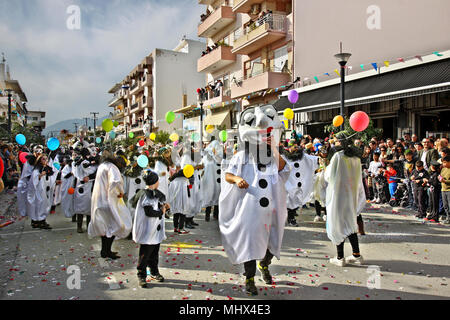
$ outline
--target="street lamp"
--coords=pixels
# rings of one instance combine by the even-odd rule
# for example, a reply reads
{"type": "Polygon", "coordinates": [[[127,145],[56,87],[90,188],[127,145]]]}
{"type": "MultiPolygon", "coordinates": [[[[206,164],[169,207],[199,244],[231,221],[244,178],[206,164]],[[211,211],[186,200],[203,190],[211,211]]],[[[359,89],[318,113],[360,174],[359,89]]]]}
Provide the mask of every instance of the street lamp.
{"type": "Polygon", "coordinates": [[[202,89],[198,88],[200,89],[197,89],[198,97],[198,102],[200,106],[200,150],[204,149],[203,148],[203,109],[204,99],[202,89]]]}
{"type": "MultiPolygon", "coordinates": [[[[341,79],[341,88],[340,86],[341,92],[341,99],[340,112],[341,116],[345,118],[344,108],[345,106],[345,67],[351,56],[351,54],[349,53],[343,53],[342,50],[342,41],[340,44],[340,53],[336,54],[335,57],[338,61],[338,62],[341,67],[341,73],[340,71],[341,79]]],[[[343,129],[343,125],[341,125],[340,128],[341,132],[343,129]]]]}
{"type": "Polygon", "coordinates": [[[7,92],[8,100],[8,135],[11,141],[12,141],[11,132],[11,116],[12,118],[11,109],[11,105],[12,91],[13,90],[9,89],[4,90],[7,92]]]}

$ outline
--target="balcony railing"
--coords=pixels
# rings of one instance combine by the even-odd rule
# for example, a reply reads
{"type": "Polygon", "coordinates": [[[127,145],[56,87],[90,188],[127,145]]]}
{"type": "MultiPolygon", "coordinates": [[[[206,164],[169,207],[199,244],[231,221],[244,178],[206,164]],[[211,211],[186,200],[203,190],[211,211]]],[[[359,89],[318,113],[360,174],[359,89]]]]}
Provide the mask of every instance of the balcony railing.
{"type": "Polygon", "coordinates": [[[236,61],[236,54],[232,54],[232,47],[222,45],[217,48],[203,56],[198,60],[197,69],[198,72],[208,72],[208,73],[217,71],[236,61]]]}
{"type": "Polygon", "coordinates": [[[140,106],[138,105],[140,104],[136,103],[132,105],[131,106],[131,110],[134,110],[138,108],[140,106]]]}
{"type": "Polygon", "coordinates": [[[139,85],[139,81],[137,81],[130,87],[130,91],[131,91],[135,90],[138,86],[139,85]]]}
{"type": "Polygon", "coordinates": [[[245,27],[239,29],[235,31],[234,36],[233,53],[244,54],[248,55],[250,53],[281,39],[286,36],[286,15],[276,14],[266,14],[266,15],[245,27]]]}
{"type": "Polygon", "coordinates": [[[228,6],[221,6],[216,10],[209,15],[202,17],[201,21],[198,26],[198,37],[204,37],[209,38],[215,35],[221,30],[233,22],[236,18],[235,13],[233,13],[232,8],[228,6]]]}

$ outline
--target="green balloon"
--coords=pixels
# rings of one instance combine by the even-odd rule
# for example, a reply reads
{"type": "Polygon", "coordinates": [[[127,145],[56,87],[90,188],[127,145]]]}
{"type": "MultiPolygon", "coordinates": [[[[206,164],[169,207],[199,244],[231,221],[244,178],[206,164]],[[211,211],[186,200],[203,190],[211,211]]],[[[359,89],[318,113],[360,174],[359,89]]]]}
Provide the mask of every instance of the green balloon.
{"type": "Polygon", "coordinates": [[[170,124],[174,122],[176,117],[175,113],[171,111],[170,111],[166,113],[166,120],[168,124],[170,124]]]}
{"type": "Polygon", "coordinates": [[[134,133],[132,132],[129,133],[129,138],[133,139],[134,137],[134,133]]]}
{"type": "Polygon", "coordinates": [[[220,139],[223,141],[221,142],[226,142],[228,138],[228,134],[226,130],[224,130],[220,132],[220,139]]]}
{"type": "Polygon", "coordinates": [[[117,120],[116,119],[113,123],[114,128],[115,127],[119,126],[119,124],[117,120]]]}
{"type": "Polygon", "coordinates": [[[113,128],[114,126],[112,120],[108,119],[105,119],[102,123],[102,127],[105,131],[106,132],[110,132],[113,128]]]}

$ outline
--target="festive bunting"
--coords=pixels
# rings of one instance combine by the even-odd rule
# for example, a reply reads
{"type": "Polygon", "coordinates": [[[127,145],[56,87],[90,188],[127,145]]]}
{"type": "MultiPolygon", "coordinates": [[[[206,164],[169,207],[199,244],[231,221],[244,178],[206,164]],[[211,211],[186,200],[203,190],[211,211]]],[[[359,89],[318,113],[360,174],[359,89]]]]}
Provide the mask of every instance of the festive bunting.
{"type": "Polygon", "coordinates": [[[340,78],[340,74],[338,70],[339,69],[335,69],[334,71],[340,78]]]}
{"type": "Polygon", "coordinates": [[[324,75],[330,76],[330,74],[328,73],[324,73],[324,75]]]}
{"type": "Polygon", "coordinates": [[[385,66],[388,67],[390,66],[390,62],[388,61],[384,61],[385,66]]]}
{"type": "Polygon", "coordinates": [[[436,51],[432,53],[439,57],[443,56],[443,54],[441,54],[437,51],[436,51]]]}
{"type": "Polygon", "coordinates": [[[318,84],[319,82],[319,81],[318,77],[314,77],[314,79],[315,79],[318,84]]]}
{"type": "Polygon", "coordinates": [[[396,59],[400,62],[404,62],[406,61],[402,58],[401,58],[396,59]]]}
{"type": "Polygon", "coordinates": [[[372,63],[373,68],[377,71],[378,71],[378,64],[376,63],[372,63]]]}
{"type": "Polygon", "coordinates": [[[415,58],[416,58],[420,61],[423,62],[423,60],[421,56],[422,55],[416,55],[415,58]]]}
{"type": "Polygon", "coordinates": [[[360,66],[362,70],[366,70],[364,68],[364,65],[362,63],[360,66]]]}

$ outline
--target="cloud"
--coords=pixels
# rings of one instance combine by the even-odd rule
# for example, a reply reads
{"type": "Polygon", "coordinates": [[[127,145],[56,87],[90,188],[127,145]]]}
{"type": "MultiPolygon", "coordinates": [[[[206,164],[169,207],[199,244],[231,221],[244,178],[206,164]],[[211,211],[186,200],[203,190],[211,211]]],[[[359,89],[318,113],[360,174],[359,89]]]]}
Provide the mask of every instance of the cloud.
{"type": "Polygon", "coordinates": [[[0,0],[0,50],[6,54],[13,78],[19,81],[29,100],[29,109],[47,111],[46,121],[49,125],[62,120],[88,116],[91,111],[97,111],[103,114],[109,112],[107,103],[111,97],[107,92],[115,83],[120,81],[147,55],[155,48],[174,48],[184,34],[195,40],[200,13],[205,9],[192,0],[166,1],[150,0],[77,1],[31,0],[0,0]],[[81,10],[81,30],[70,31],[66,27],[66,21],[69,16],[66,12],[67,7],[72,4],[79,5],[81,10]]]}

